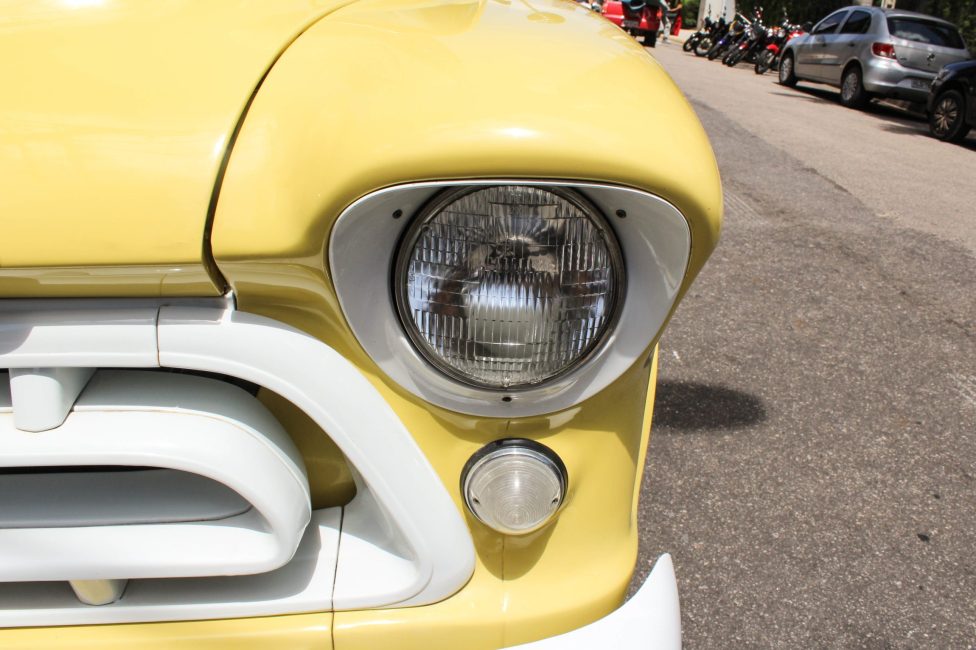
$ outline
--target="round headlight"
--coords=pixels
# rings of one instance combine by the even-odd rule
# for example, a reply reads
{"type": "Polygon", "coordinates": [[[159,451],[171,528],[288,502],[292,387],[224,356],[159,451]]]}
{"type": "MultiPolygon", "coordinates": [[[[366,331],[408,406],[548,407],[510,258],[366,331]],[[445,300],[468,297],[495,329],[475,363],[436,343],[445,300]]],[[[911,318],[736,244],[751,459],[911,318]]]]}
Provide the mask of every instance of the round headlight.
{"type": "Polygon", "coordinates": [[[526,439],[506,439],[490,443],[473,455],[462,471],[461,487],[467,507],[478,519],[496,531],[510,535],[524,534],[537,530],[551,520],[564,500],[568,482],[565,465],[553,451],[544,445],[526,439]]]}
{"type": "Polygon", "coordinates": [[[412,224],[399,250],[396,268],[396,301],[404,327],[421,353],[433,365],[454,378],[479,387],[509,389],[536,385],[564,374],[585,360],[603,340],[614,316],[620,292],[622,260],[619,245],[600,213],[579,195],[565,189],[510,185],[458,190],[442,196],[427,207],[412,224]]]}

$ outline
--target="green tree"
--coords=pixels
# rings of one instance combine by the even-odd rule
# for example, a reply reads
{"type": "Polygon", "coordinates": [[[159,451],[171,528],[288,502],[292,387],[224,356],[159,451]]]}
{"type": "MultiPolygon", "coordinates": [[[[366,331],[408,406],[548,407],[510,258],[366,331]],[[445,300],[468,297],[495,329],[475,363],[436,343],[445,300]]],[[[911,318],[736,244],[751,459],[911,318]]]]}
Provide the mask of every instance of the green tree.
{"type": "Polygon", "coordinates": [[[897,8],[924,13],[942,18],[951,22],[957,26],[971,51],[976,50],[976,0],[897,0],[897,8]]]}
{"type": "Polygon", "coordinates": [[[685,28],[691,28],[696,26],[700,5],[700,0],[688,0],[683,2],[682,15],[682,23],[685,28]]]}

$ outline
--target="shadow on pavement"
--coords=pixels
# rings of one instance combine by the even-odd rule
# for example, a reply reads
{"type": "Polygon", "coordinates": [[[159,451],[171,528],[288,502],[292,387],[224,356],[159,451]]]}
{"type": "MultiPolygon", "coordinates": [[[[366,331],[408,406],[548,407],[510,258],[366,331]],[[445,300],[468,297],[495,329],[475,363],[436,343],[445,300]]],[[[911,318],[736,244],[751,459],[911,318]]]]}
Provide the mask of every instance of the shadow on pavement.
{"type": "Polygon", "coordinates": [[[895,122],[886,122],[880,127],[884,130],[892,133],[910,135],[921,135],[925,137],[929,137],[928,128],[926,124],[895,122]]]}
{"type": "MultiPolygon", "coordinates": [[[[926,118],[923,109],[915,105],[895,100],[883,100],[869,102],[863,110],[865,113],[902,120],[909,122],[925,122],[926,118]]],[[[784,87],[783,91],[773,93],[779,95],[805,98],[811,101],[820,101],[836,105],[841,108],[839,93],[836,89],[816,86],[798,85],[787,91],[784,87]]]]}
{"type": "Polygon", "coordinates": [[[727,430],[744,428],[766,421],[767,415],[763,403],[758,397],[725,387],[691,382],[670,382],[664,381],[658,384],[652,423],[653,428],[658,431],[662,429],[685,432],[711,430],[727,430]]]}
{"type": "Polygon", "coordinates": [[[822,88],[798,85],[788,89],[784,86],[782,91],[774,93],[785,96],[798,97],[822,103],[839,104],[839,93],[833,90],[827,90],[822,88]]]}
{"type": "MultiPolygon", "coordinates": [[[[934,140],[936,140],[929,132],[927,123],[919,124],[891,122],[886,122],[881,128],[891,133],[920,136],[934,140]]],[[[972,151],[976,151],[976,134],[970,131],[970,135],[966,139],[959,143],[942,143],[948,147],[956,146],[972,151]]]]}

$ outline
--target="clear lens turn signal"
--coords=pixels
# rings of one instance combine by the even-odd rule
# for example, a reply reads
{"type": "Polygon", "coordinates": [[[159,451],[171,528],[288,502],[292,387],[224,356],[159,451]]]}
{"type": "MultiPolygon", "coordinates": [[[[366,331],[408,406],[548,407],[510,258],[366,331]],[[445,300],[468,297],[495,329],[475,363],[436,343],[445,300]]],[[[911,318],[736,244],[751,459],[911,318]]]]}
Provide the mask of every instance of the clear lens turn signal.
{"type": "Polygon", "coordinates": [[[506,439],[490,443],[474,454],[464,467],[461,478],[461,486],[467,508],[481,521],[498,532],[509,535],[521,535],[537,530],[553,519],[564,499],[568,483],[566,468],[561,459],[545,445],[525,439],[506,439]]]}

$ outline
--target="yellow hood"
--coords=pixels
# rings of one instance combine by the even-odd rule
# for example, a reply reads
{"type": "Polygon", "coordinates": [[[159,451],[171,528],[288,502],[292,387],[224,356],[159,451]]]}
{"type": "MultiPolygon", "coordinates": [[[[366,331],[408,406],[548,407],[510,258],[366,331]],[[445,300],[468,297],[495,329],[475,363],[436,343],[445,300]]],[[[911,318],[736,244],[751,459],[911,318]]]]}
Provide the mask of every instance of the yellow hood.
{"type": "Polygon", "coordinates": [[[215,293],[221,290],[210,277],[205,237],[215,185],[241,115],[265,73],[287,45],[317,19],[345,0],[205,1],[148,2],[144,0],[23,0],[5,4],[0,22],[3,97],[0,101],[0,295],[78,295],[103,291],[124,295],[215,293]]]}

